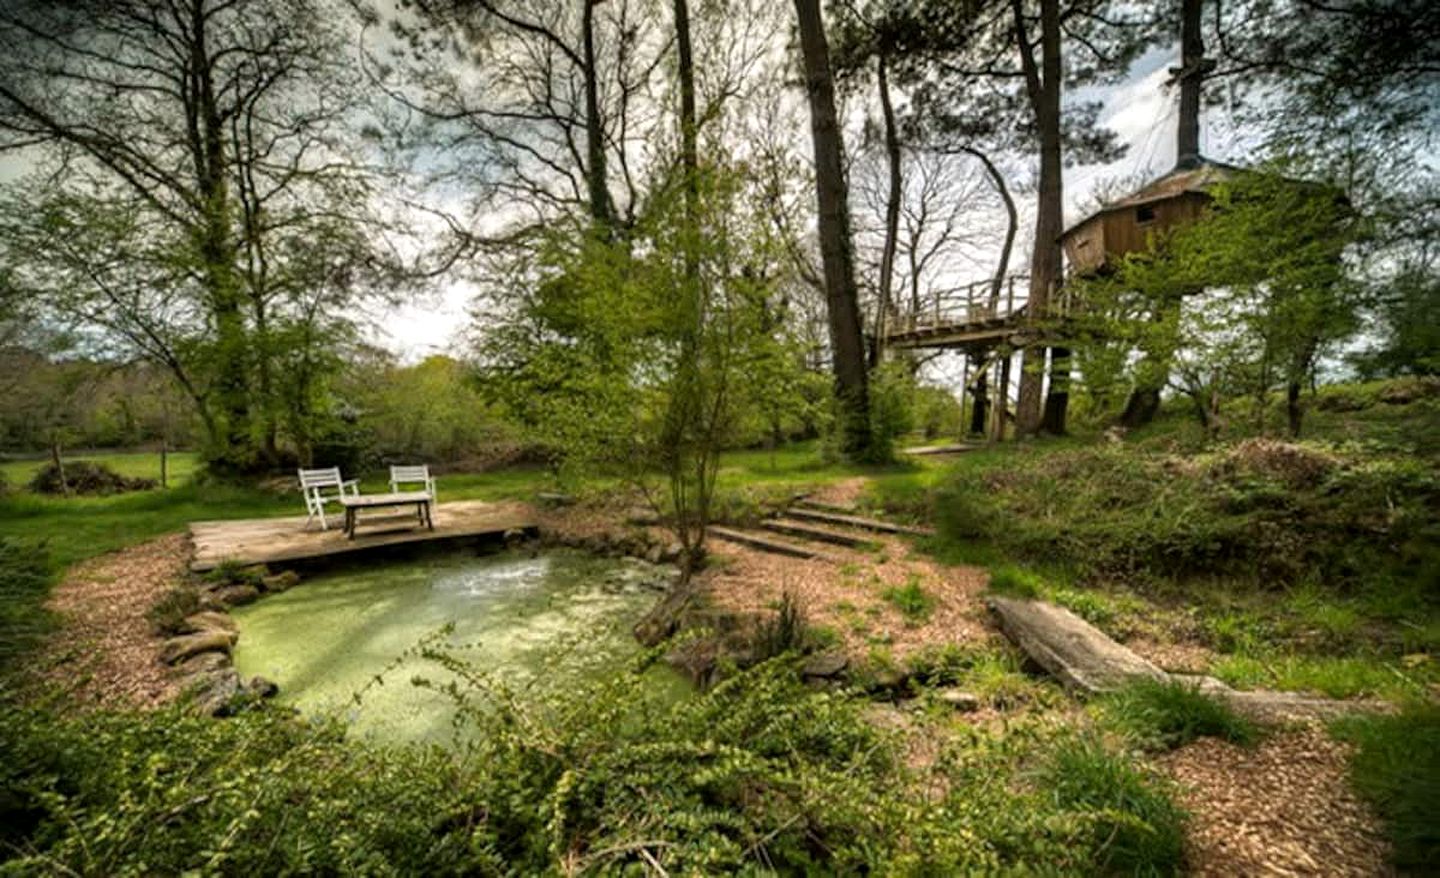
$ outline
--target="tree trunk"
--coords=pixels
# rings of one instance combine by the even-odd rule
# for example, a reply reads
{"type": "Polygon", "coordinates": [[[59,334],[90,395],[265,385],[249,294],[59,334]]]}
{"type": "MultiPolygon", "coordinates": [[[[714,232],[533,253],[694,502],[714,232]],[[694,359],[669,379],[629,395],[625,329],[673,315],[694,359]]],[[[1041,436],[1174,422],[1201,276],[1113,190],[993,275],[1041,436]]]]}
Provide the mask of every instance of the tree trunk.
{"type": "Polygon", "coordinates": [[[810,111],[816,178],[819,235],[825,279],[829,328],[837,395],[840,408],[843,453],[850,458],[865,458],[870,452],[868,381],[859,312],[843,162],[843,143],[835,106],[833,78],[819,0],[795,0],[810,111]]]}
{"type": "Polygon", "coordinates": [[[1009,272],[1009,265],[1018,228],[1019,219],[1017,206],[1002,175],[986,153],[973,147],[966,146],[961,149],[981,162],[994,188],[1001,198],[1007,213],[1007,223],[1006,232],[995,274],[990,287],[988,306],[992,315],[997,314],[1006,278],[1009,272]]]}
{"type": "Polygon", "coordinates": [[[1010,350],[1003,350],[998,365],[998,376],[996,390],[996,402],[993,412],[993,425],[992,440],[996,442],[1004,441],[1005,431],[1005,419],[1007,415],[1011,362],[1013,354],[1010,350]]]}
{"type": "Polygon", "coordinates": [[[886,54],[882,51],[877,56],[877,80],[884,124],[884,135],[889,175],[885,222],[885,236],[880,267],[879,292],[873,351],[871,366],[878,366],[883,359],[886,324],[889,313],[898,240],[898,230],[902,193],[901,149],[889,86],[886,54]]]}
{"type": "Polygon", "coordinates": [[[969,429],[969,434],[977,436],[985,436],[989,405],[988,390],[988,370],[983,363],[977,373],[972,396],[972,408],[969,429]]]}
{"type": "Polygon", "coordinates": [[[1202,0],[1182,0],[1181,43],[1181,68],[1178,74],[1180,88],[1177,141],[1177,166],[1187,167],[1197,165],[1200,156],[1199,137],[1199,120],[1202,84],[1205,70],[1204,47],[1201,28],[1202,0]]]}
{"type": "Polygon", "coordinates": [[[674,13],[677,38],[678,70],[680,100],[681,165],[686,175],[686,188],[688,219],[692,227],[696,220],[698,193],[698,161],[696,96],[688,0],[674,0],[674,13]]]}
{"type": "Polygon", "coordinates": [[[1070,376],[1070,361],[1071,351],[1067,348],[1058,346],[1050,348],[1050,385],[1046,398],[1041,431],[1055,436],[1065,435],[1068,408],[1070,376]]]}
{"type": "Polygon", "coordinates": [[[1132,392],[1128,400],[1119,422],[1124,427],[1128,429],[1135,429],[1149,423],[1158,411],[1160,406],[1160,392],[1158,388],[1150,387],[1137,387],[1132,392]]]}
{"type": "Polygon", "coordinates": [[[230,231],[231,207],[226,176],[227,162],[223,126],[213,80],[213,59],[208,55],[205,11],[200,0],[191,0],[191,78],[199,131],[191,127],[196,154],[197,174],[204,218],[197,234],[203,276],[209,296],[217,341],[215,394],[221,413],[223,447],[208,449],[211,462],[233,470],[247,468],[252,464],[248,390],[248,348],[235,265],[235,247],[230,231]]]}
{"type": "Polygon", "coordinates": [[[63,456],[58,434],[52,432],[51,451],[51,457],[61,488],[63,496],[69,497],[71,492],[66,475],[63,462],[63,456]]]}
{"type": "MultiPolygon", "coordinates": [[[[1060,132],[1061,62],[1060,0],[1041,0],[1041,63],[1038,71],[1026,31],[1022,0],[1011,0],[1027,90],[1040,140],[1040,168],[1037,198],[1037,210],[1027,310],[1031,319],[1043,319],[1047,314],[1050,296],[1061,280],[1062,256],[1059,238],[1063,230],[1062,150],[1060,132]]],[[[1033,346],[1025,348],[1016,407],[1016,435],[1032,435],[1040,429],[1045,357],[1045,349],[1033,346]]]]}
{"type": "Polygon", "coordinates": [[[594,27],[594,8],[601,0],[583,0],[582,27],[582,39],[587,161],[586,178],[592,217],[603,226],[612,224],[614,212],[609,193],[604,140],[604,127],[600,112],[598,78],[595,50],[594,27]]]}

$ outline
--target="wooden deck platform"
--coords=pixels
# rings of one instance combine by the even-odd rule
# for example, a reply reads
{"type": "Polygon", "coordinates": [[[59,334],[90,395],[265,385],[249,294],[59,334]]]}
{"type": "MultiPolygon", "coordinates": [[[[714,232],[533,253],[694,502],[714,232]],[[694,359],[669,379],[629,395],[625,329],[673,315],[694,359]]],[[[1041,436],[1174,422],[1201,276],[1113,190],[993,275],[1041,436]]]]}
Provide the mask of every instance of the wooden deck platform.
{"type": "Polygon", "coordinates": [[[462,501],[437,504],[433,510],[434,531],[410,526],[388,531],[361,532],[353,539],[347,539],[341,527],[342,515],[337,512],[328,531],[321,531],[315,522],[307,530],[305,516],[278,518],[193,522],[188,526],[195,552],[190,569],[199,572],[210,570],[227,560],[242,564],[299,563],[354,554],[383,547],[422,543],[454,543],[500,537],[509,529],[534,533],[538,527],[535,513],[526,503],[462,501]]]}

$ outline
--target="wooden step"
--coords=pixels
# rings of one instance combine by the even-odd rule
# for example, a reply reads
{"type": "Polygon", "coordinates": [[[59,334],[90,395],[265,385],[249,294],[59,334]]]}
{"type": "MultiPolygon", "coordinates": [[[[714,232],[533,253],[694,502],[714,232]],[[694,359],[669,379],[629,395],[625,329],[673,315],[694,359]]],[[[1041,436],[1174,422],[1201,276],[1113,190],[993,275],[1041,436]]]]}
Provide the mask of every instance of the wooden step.
{"type": "Polygon", "coordinates": [[[708,534],[720,539],[777,554],[803,559],[829,559],[829,556],[811,547],[774,539],[757,533],[712,525],[707,530],[708,534]]]}
{"type": "Polygon", "coordinates": [[[934,536],[934,530],[904,525],[854,515],[831,512],[809,508],[805,506],[792,507],[787,514],[791,517],[833,525],[887,533],[915,536],[934,536]]]}
{"type": "Polygon", "coordinates": [[[782,518],[763,521],[759,526],[763,529],[784,535],[812,541],[828,543],[850,548],[867,549],[875,549],[880,547],[879,543],[866,537],[824,529],[802,522],[782,518]]]}
{"type": "Polygon", "coordinates": [[[793,505],[808,509],[845,515],[856,515],[860,512],[856,508],[810,500],[805,495],[799,494],[794,497],[793,505]]]}

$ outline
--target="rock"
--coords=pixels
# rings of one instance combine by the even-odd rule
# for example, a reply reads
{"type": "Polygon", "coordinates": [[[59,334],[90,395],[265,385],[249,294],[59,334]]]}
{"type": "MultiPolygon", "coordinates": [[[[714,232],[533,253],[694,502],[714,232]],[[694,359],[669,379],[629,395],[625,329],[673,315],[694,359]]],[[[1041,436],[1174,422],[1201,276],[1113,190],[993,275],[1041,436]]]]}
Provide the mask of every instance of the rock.
{"type": "Polygon", "coordinates": [[[982,703],[979,697],[971,693],[956,689],[945,689],[937,692],[937,698],[942,702],[948,704],[960,712],[967,713],[973,712],[979,709],[982,703]]]}
{"type": "Polygon", "coordinates": [[[161,648],[160,656],[162,661],[168,664],[173,664],[196,654],[214,651],[228,653],[238,636],[233,632],[211,630],[192,634],[179,636],[165,641],[161,648]]]}
{"type": "MultiPolygon", "coordinates": [[[[230,667],[230,658],[226,652],[211,651],[196,654],[182,661],[176,666],[176,670],[182,679],[193,678],[226,668],[230,667]]],[[[189,687],[182,682],[182,688],[189,687]]]]}
{"type": "Polygon", "coordinates": [[[540,492],[537,496],[538,501],[543,505],[559,507],[572,505],[575,501],[573,497],[567,494],[555,492],[540,492]]]}
{"type": "Polygon", "coordinates": [[[254,585],[241,585],[223,586],[212,591],[213,596],[221,605],[229,607],[244,605],[258,599],[260,592],[254,585]]]}
{"type": "Polygon", "coordinates": [[[829,678],[836,677],[848,667],[848,659],[844,654],[831,652],[815,654],[807,658],[801,669],[802,675],[808,678],[829,678]]]}
{"type": "Polygon", "coordinates": [[[683,546],[678,542],[671,542],[665,546],[661,558],[662,562],[667,563],[678,563],[682,557],[684,552],[683,546]]]}
{"type": "Polygon", "coordinates": [[[278,684],[261,676],[253,676],[244,687],[246,694],[261,698],[273,698],[279,691],[278,684]]]}
{"type": "Polygon", "coordinates": [[[184,634],[198,633],[212,631],[238,632],[238,626],[230,615],[222,611],[206,610],[188,615],[183,621],[179,633],[184,634]]]}
{"type": "Polygon", "coordinates": [[[300,577],[294,570],[287,570],[279,573],[263,577],[261,581],[265,592],[283,592],[300,583],[300,577]]]}
{"type": "Polygon", "coordinates": [[[209,676],[207,683],[194,691],[192,705],[202,715],[215,716],[225,716],[233,713],[235,700],[242,694],[244,688],[239,674],[232,670],[226,670],[209,676]]]}
{"type": "Polygon", "coordinates": [[[892,667],[878,668],[872,672],[872,692],[887,692],[898,693],[905,689],[909,681],[909,674],[905,669],[892,667]]]}
{"type": "Polygon", "coordinates": [[[649,563],[658,564],[662,562],[663,558],[664,548],[658,544],[652,544],[645,554],[645,558],[649,563]]]}

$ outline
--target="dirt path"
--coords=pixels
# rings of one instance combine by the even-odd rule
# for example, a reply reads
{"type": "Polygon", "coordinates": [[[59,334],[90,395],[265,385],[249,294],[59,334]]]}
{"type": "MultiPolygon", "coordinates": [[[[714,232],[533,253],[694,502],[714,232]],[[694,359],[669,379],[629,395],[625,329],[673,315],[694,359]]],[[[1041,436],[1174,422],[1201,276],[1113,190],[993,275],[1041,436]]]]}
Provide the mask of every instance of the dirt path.
{"type": "Polygon", "coordinates": [[[175,697],[179,691],[158,658],[159,640],[154,634],[146,613],[184,574],[188,553],[185,536],[176,534],[96,557],[70,568],[46,605],[61,617],[60,629],[49,639],[37,664],[41,679],[67,690],[75,704],[112,707],[154,707],[175,697]]]}
{"type": "Polygon", "coordinates": [[[1192,814],[1187,853],[1193,874],[1207,876],[1261,875],[1270,876],[1371,876],[1392,874],[1387,864],[1388,849],[1375,815],[1352,793],[1347,780],[1348,745],[1333,740],[1319,727],[1275,734],[1251,750],[1213,739],[1202,739],[1162,758],[1163,767],[1182,787],[1181,803],[1192,814]]]}
{"type": "Polygon", "coordinates": [[[711,549],[722,561],[703,575],[714,603],[738,612],[768,614],[787,591],[798,601],[811,625],[832,629],[853,657],[863,659],[872,647],[884,647],[898,660],[930,646],[983,641],[996,636],[987,625],[980,595],[987,583],[986,573],[978,568],[941,566],[913,549],[902,539],[876,538],[885,547],[877,552],[826,549],[835,560],[801,560],[718,542],[711,549]],[[903,588],[915,584],[934,604],[924,621],[907,619],[885,595],[887,590],[903,588]]]}

